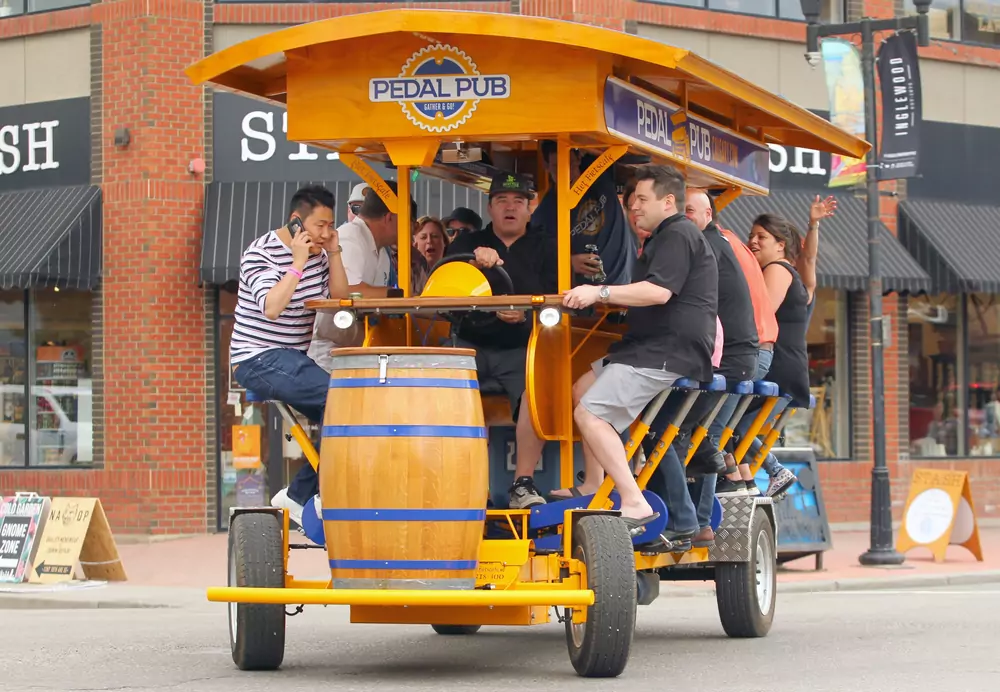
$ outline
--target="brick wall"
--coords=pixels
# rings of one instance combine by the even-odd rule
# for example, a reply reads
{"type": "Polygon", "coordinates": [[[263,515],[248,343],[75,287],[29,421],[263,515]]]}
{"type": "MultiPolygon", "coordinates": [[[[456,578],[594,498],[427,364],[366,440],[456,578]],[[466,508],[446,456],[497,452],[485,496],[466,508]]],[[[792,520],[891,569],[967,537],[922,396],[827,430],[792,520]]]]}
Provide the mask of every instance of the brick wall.
{"type": "Polygon", "coordinates": [[[204,7],[202,0],[162,0],[154,4],[135,0],[105,0],[97,14],[102,24],[105,81],[103,94],[104,270],[105,407],[108,412],[105,435],[105,465],[112,478],[130,480],[108,511],[120,531],[143,533],[189,533],[205,531],[206,479],[206,406],[205,295],[197,276],[203,197],[203,182],[187,171],[189,159],[204,155],[202,88],[191,85],[182,70],[203,56],[204,7]],[[113,146],[114,129],[128,126],[133,141],[126,150],[113,146]]]}

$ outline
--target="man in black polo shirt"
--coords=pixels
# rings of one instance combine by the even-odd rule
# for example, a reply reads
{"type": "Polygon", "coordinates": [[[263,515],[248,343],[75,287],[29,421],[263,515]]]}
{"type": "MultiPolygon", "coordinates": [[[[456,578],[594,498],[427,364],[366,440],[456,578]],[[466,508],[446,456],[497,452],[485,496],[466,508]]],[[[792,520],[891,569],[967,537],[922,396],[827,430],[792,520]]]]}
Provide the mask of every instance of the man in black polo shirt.
{"type": "MultiPolygon", "coordinates": [[[[530,216],[529,203],[534,194],[528,182],[519,176],[503,173],[495,175],[490,188],[488,210],[492,222],[481,231],[460,234],[448,247],[445,256],[471,252],[476,258],[475,263],[486,275],[495,294],[507,291],[494,266],[501,266],[509,275],[515,294],[533,294],[556,293],[558,284],[556,241],[545,233],[527,233],[530,216]]],[[[519,416],[519,408],[526,386],[526,356],[532,325],[525,311],[497,311],[495,320],[484,325],[462,322],[457,329],[456,346],[475,349],[479,381],[489,378],[497,381],[510,399],[513,418],[516,424],[516,461],[515,480],[509,491],[511,508],[520,509],[546,503],[533,483],[533,474],[545,443],[535,434],[529,415],[519,416]]]]}
{"type": "MultiPolygon", "coordinates": [[[[716,225],[714,202],[704,189],[689,188],[686,193],[685,214],[702,232],[715,254],[719,273],[718,294],[718,316],[723,328],[723,350],[721,362],[716,372],[726,377],[728,386],[755,378],[759,343],[752,302],[748,284],[732,247],[716,225]]],[[[717,472],[735,472],[737,467],[727,468],[724,456],[718,448],[725,425],[738,404],[738,397],[728,396],[709,428],[708,433],[689,465],[689,469],[715,469],[716,473],[698,475],[691,490],[698,509],[699,533],[693,538],[695,546],[705,546],[714,541],[714,534],[710,526],[717,472]]],[[[699,411],[695,419],[703,417],[713,403],[709,397],[703,396],[706,408],[699,411]]]]}
{"type": "MultiPolygon", "coordinates": [[[[577,382],[576,389],[584,393],[574,413],[586,450],[611,477],[620,495],[622,517],[634,535],[657,516],[642,495],[631,472],[620,436],[654,397],[683,376],[706,382],[712,377],[711,357],[714,349],[718,300],[718,267],[706,238],[682,212],[685,206],[685,180],[678,171],[668,166],[644,166],[637,170],[633,207],[638,227],[651,233],[633,275],[637,282],[619,286],[576,286],[563,297],[567,308],[585,308],[599,301],[629,307],[625,337],[611,348],[607,356],[577,382]]],[[[667,484],[666,503],[674,519],[673,529],[662,536],[668,541],[694,535],[699,526],[681,463],[676,456],[664,460],[667,484]]]]}

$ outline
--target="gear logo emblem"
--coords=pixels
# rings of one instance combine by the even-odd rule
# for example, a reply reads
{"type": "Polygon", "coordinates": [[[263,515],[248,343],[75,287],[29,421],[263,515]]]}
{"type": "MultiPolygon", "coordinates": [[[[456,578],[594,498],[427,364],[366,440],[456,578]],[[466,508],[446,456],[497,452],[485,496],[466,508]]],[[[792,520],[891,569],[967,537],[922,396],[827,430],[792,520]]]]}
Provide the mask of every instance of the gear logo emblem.
{"type": "Polygon", "coordinates": [[[442,133],[457,129],[472,116],[482,99],[509,99],[511,88],[509,75],[483,75],[468,55],[459,49],[447,44],[436,43],[425,47],[416,52],[406,61],[397,77],[371,79],[369,83],[369,100],[374,103],[398,103],[404,115],[415,125],[429,132],[442,133]]]}

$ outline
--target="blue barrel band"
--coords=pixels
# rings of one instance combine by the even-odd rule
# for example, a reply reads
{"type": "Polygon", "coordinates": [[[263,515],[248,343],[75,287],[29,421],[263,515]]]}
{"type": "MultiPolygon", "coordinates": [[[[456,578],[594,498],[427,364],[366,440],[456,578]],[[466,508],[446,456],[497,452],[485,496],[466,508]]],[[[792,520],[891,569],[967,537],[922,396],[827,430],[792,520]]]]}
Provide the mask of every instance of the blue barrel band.
{"type": "Polygon", "coordinates": [[[322,430],[322,437],[414,437],[487,439],[487,432],[484,426],[421,425],[325,425],[322,430]]]}
{"type": "Polygon", "coordinates": [[[331,569],[354,569],[377,570],[389,569],[408,570],[475,570],[478,564],[477,560],[369,560],[329,559],[329,565],[331,569]]]}
{"type": "Polygon", "coordinates": [[[329,389],[352,388],[368,388],[393,387],[452,389],[479,390],[479,384],[478,380],[438,378],[414,378],[410,377],[388,378],[383,381],[374,378],[331,378],[329,385],[329,389]]]}
{"type": "Polygon", "coordinates": [[[322,509],[322,516],[324,521],[435,521],[444,522],[485,521],[486,509],[429,509],[413,508],[391,509],[378,509],[366,508],[364,509],[322,509]]]}

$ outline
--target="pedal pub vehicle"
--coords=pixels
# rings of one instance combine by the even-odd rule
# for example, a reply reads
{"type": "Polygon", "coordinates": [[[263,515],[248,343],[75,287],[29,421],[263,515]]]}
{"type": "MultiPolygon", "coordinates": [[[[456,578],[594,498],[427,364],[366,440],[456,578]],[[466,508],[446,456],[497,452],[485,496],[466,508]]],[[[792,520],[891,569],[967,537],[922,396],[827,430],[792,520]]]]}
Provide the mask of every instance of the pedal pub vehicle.
{"type": "MultiPolygon", "coordinates": [[[[328,551],[330,579],[303,582],[288,573],[290,536],[287,510],[269,507],[233,509],[230,523],[229,586],[209,588],[208,600],[228,603],[233,659],[241,669],[275,669],[284,659],[286,605],[349,605],[352,623],[431,624],[439,634],[471,635],[485,625],[541,625],[554,617],[564,625],[572,665],[582,677],[620,676],[627,664],[638,608],[657,598],[660,579],[715,579],[721,624],[731,637],[761,637],[769,631],[775,608],[775,516],[771,497],[716,498],[716,545],[675,554],[643,548],[666,526],[667,510],[661,498],[644,491],[660,517],[634,538],[621,519],[611,478],[595,493],[521,510],[489,508],[487,426],[511,424],[509,406],[489,381],[478,382],[473,351],[448,347],[449,321],[492,318],[496,310],[526,310],[533,326],[526,362],[527,388],[521,408],[540,437],[560,447],[560,487],[573,487],[577,470],[571,385],[621,334],[620,310],[608,305],[576,316],[563,309],[560,295],[504,295],[461,255],[438,262],[419,297],[410,295],[411,222],[408,198],[412,170],[483,190],[497,170],[534,173],[540,189],[547,184],[537,142],[557,140],[558,290],[571,288],[570,213],[593,182],[607,167],[640,159],[677,166],[691,185],[711,189],[720,208],[741,194],[768,194],[769,142],[862,158],[870,146],[824,120],[689,52],[615,31],[551,19],[473,12],[401,9],[357,14],[294,26],[232,46],[187,68],[189,79],[287,106],[289,140],[335,151],[398,215],[399,297],[312,301],[308,307],[332,313],[339,326],[363,322],[365,338],[360,348],[336,349],[319,455],[298,424],[292,431],[320,475],[321,510],[310,500],[302,522],[314,548],[328,551]],[[570,149],[592,152],[597,158],[575,181],[570,179],[570,149]],[[397,169],[397,195],[374,172],[373,161],[397,169]]],[[[782,394],[771,382],[743,382],[733,388],[718,375],[713,382],[680,381],[656,398],[633,426],[626,448],[631,460],[667,398],[678,397],[677,413],[636,475],[642,489],[680,429],[688,430],[695,449],[726,396],[740,397],[723,445],[754,396],[766,399],[735,455],[742,459],[755,435],[766,435],[755,461],[758,467],[793,409],[787,407],[769,427],[764,423],[782,394]],[[697,396],[714,396],[719,402],[704,420],[685,420],[697,396]]],[[[294,424],[287,406],[272,402],[294,424]]]]}

